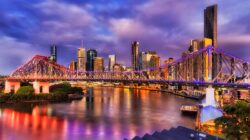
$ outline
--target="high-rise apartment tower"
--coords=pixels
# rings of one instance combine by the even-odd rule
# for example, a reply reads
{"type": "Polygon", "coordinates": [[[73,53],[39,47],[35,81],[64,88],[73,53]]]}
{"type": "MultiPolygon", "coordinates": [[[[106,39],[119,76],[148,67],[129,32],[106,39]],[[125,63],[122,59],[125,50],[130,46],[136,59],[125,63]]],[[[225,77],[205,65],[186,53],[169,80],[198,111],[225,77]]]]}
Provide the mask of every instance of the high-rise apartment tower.
{"type": "Polygon", "coordinates": [[[135,41],[133,42],[132,43],[132,47],[131,45],[132,49],[132,66],[133,70],[138,70],[139,68],[139,59],[138,61],[139,57],[139,42],[135,41]]]}

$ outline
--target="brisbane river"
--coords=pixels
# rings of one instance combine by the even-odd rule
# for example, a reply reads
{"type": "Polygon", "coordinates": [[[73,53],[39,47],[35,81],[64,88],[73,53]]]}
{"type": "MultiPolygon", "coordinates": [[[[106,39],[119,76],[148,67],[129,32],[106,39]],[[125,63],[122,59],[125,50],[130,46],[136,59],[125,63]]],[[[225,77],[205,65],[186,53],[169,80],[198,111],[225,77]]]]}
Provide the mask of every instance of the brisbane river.
{"type": "Polygon", "coordinates": [[[96,87],[87,89],[86,96],[80,100],[67,103],[39,104],[23,104],[5,105],[0,107],[0,140],[71,140],[75,139],[88,140],[118,140],[126,138],[130,139],[137,135],[142,136],[146,133],[152,133],[155,131],[159,131],[180,125],[191,128],[195,128],[195,118],[193,117],[182,115],[179,109],[182,104],[198,104],[198,102],[173,95],[156,91],[143,90],[123,88],[105,87],[96,87]]]}

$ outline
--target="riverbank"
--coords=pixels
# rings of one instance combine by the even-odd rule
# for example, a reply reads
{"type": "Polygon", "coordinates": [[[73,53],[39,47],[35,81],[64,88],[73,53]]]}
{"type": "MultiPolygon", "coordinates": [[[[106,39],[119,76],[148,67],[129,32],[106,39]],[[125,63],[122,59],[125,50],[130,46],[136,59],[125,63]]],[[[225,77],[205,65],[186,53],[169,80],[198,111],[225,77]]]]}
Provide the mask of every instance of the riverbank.
{"type": "Polygon", "coordinates": [[[16,94],[4,93],[0,93],[0,104],[7,104],[24,103],[43,103],[60,102],[69,102],[73,100],[79,100],[83,98],[84,94],[62,94],[58,93],[40,94],[16,94]]]}
{"type": "Polygon", "coordinates": [[[171,94],[182,97],[194,100],[198,100],[196,101],[202,100],[205,96],[205,94],[194,94],[196,95],[184,93],[180,91],[176,91],[172,90],[164,89],[159,86],[124,86],[108,85],[98,85],[101,87],[110,87],[121,88],[134,89],[143,90],[156,91],[163,92],[171,94]]]}
{"type": "Polygon", "coordinates": [[[15,92],[17,93],[0,93],[0,103],[9,103],[14,104],[12,103],[27,102],[31,103],[44,102],[66,102],[68,101],[82,99],[83,95],[83,93],[82,88],[77,87],[73,87],[69,84],[71,83],[64,82],[64,83],[57,84],[50,86],[49,91],[52,93],[43,93],[41,90],[39,94],[35,94],[35,91],[32,85],[22,86],[15,92]]]}

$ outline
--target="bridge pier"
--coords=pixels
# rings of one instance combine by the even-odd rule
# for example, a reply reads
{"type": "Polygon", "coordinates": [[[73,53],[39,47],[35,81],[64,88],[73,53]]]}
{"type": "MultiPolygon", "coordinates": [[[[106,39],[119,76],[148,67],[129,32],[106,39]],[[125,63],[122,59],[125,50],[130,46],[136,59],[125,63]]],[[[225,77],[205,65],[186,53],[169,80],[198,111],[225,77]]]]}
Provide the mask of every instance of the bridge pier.
{"type": "Polygon", "coordinates": [[[34,83],[33,81],[33,86],[35,94],[44,93],[49,93],[49,82],[43,82],[35,81],[34,83]]]}
{"type": "Polygon", "coordinates": [[[215,89],[211,86],[210,86],[206,88],[206,92],[205,103],[204,102],[203,106],[211,106],[216,107],[217,105],[216,101],[215,100],[215,89]]]}
{"type": "Polygon", "coordinates": [[[16,93],[17,91],[20,87],[20,82],[14,81],[5,81],[5,88],[4,93],[16,93]]]}

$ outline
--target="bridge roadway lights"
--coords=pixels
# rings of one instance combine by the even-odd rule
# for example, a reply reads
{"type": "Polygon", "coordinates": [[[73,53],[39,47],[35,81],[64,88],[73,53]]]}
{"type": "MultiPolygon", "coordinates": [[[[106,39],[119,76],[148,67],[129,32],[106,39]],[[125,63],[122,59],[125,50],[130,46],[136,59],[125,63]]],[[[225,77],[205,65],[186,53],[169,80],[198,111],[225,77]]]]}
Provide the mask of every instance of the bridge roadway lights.
{"type": "Polygon", "coordinates": [[[20,87],[20,82],[14,81],[5,81],[5,88],[4,93],[8,93],[13,92],[11,93],[16,93],[17,91],[20,87]]]}
{"type": "Polygon", "coordinates": [[[35,93],[35,94],[44,93],[49,93],[49,82],[43,82],[35,81],[34,83],[33,81],[33,86],[35,93]]]}

